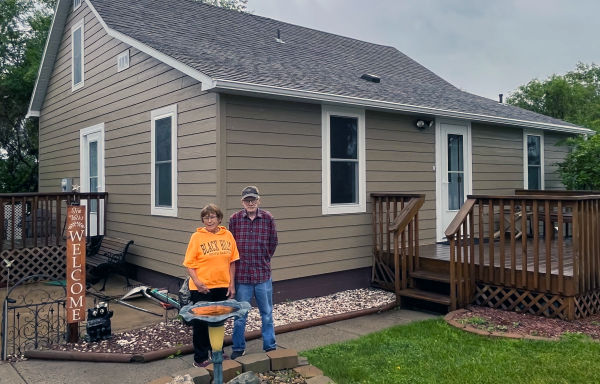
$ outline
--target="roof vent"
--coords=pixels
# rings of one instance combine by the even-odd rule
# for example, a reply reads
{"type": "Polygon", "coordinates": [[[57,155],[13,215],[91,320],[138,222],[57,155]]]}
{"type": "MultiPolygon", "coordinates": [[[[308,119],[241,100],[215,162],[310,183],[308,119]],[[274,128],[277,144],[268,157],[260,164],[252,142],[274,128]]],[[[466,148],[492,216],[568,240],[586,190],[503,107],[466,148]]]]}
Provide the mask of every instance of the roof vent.
{"type": "Polygon", "coordinates": [[[380,83],[380,77],[374,75],[368,74],[363,74],[360,78],[374,83],[380,83]]]}
{"type": "Polygon", "coordinates": [[[277,29],[277,38],[275,39],[276,41],[276,42],[285,44],[283,43],[285,43],[282,39],[281,41],[280,35],[280,31],[281,30],[277,29]]]}

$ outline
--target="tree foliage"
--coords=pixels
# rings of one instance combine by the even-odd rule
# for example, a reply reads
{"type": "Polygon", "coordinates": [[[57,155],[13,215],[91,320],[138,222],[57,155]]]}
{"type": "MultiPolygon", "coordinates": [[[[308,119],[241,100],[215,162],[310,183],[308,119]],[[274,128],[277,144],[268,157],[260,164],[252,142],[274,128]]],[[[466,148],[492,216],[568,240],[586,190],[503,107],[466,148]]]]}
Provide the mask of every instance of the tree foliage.
{"type": "MultiPolygon", "coordinates": [[[[553,75],[542,81],[535,79],[526,84],[519,87],[508,97],[507,102],[513,105],[592,129],[600,133],[600,66],[593,64],[578,63],[576,69],[563,75],[553,75]]],[[[587,138],[581,137],[571,138],[560,142],[556,145],[567,145],[572,149],[563,162],[558,163],[558,172],[564,185],[570,190],[600,190],[600,134],[587,138]]]]}
{"type": "Polygon", "coordinates": [[[0,5],[0,192],[30,192],[37,191],[38,163],[38,131],[37,120],[25,119],[49,29],[55,0],[1,0],[0,5]]]}
{"type": "Polygon", "coordinates": [[[529,83],[520,86],[508,96],[507,103],[529,110],[599,131],[600,127],[600,66],[593,64],[578,63],[576,69],[563,75],[554,74],[545,80],[533,79],[529,83]]]}
{"type": "Polygon", "coordinates": [[[563,162],[558,164],[558,172],[564,185],[570,190],[600,190],[600,135],[597,134],[586,139],[581,137],[567,139],[563,144],[574,148],[565,158],[563,162]]]}

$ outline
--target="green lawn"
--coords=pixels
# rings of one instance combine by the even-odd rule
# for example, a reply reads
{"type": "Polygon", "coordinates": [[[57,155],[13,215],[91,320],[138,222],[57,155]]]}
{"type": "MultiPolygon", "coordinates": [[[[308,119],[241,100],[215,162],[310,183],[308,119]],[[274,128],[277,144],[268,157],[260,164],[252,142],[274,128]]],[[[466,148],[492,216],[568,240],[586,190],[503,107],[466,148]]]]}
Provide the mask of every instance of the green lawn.
{"type": "Polygon", "coordinates": [[[600,383],[600,343],[584,341],[577,337],[568,337],[569,341],[554,342],[500,339],[491,339],[464,332],[449,326],[440,318],[392,328],[365,336],[355,340],[303,352],[310,362],[339,384],[362,383],[506,383],[600,383]]]}

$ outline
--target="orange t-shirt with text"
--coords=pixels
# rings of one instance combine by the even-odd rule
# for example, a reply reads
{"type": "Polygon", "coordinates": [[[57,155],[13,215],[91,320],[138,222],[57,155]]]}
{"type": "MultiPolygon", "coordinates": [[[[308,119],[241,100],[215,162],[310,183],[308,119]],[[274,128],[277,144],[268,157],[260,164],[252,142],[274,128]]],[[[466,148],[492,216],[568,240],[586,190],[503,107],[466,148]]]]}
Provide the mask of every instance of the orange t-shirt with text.
{"type": "MultiPolygon", "coordinates": [[[[219,226],[217,233],[208,232],[205,228],[198,228],[196,232],[192,235],[190,240],[183,265],[188,268],[194,268],[200,281],[202,281],[209,289],[216,288],[225,288],[229,287],[230,281],[230,274],[229,269],[231,263],[239,259],[239,254],[235,240],[232,234],[225,227],[219,226]]],[[[190,278],[189,283],[190,290],[197,290],[197,288],[190,278]]]]}

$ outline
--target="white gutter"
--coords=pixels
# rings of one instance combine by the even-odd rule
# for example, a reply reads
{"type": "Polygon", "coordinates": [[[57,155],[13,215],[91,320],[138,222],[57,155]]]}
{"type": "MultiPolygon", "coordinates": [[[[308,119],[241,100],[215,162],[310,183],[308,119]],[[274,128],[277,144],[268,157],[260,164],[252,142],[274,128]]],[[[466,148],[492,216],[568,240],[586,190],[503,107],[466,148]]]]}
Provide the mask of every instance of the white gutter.
{"type": "Polygon", "coordinates": [[[373,108],[399,112],[405,112],[430,115],[441,117],[463,119],[475,121],[516,126],[524,128],[530,128],[579,134],[594,134],[593,130],[585,128],[580,128],[556,124],[532,122],[523,120],[497,117],[471,113],[466,113],[434,108],[419,106],[347,96],[343,96],[318,92],[263,85],[219,79],[214,79],[212,90],[218,91],[234,91],[307,100],[316,100],[326,103],[349,105],[366,108],[373,108]]]}

